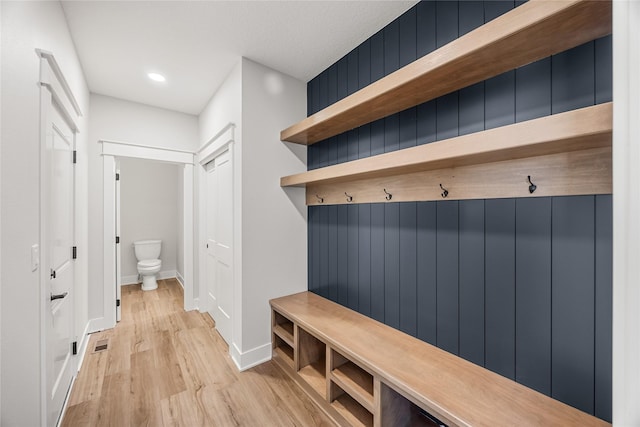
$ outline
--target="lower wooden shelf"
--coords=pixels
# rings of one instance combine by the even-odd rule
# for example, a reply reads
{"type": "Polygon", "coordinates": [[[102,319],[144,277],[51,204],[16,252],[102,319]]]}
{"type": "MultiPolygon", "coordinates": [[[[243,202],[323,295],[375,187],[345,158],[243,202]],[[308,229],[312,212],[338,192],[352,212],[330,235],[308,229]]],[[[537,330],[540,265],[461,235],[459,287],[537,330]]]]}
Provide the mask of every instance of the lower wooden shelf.
{"type": "Polygon", "coordinates": [[[373,426],[373,414],[366,409],[348,394],[344,393],[334,400],[331,404],[352,426],[373,426]]]}
{"type": "Polygon", "coordinates": [[[293,348],[283,341],[280,343],[276,343],[276,347],[273,350],[274,354],[282,360],[288,365],[293,368],[294,364],[294,352],[293,348]]]}
{"type": "Polygon", "coordinates": [[[331,373],[331,380],[357,401],[370,412],[374,412],[373,383],[373,377],[368,373],[350,361],[334,369],[331,373]]]}
{"type": "Polygon", "coordinates": [[[302,368],[297,372],[319,395],[326,399],[326,381],[325,374],[326,364],[324,358],[302,368]]]}

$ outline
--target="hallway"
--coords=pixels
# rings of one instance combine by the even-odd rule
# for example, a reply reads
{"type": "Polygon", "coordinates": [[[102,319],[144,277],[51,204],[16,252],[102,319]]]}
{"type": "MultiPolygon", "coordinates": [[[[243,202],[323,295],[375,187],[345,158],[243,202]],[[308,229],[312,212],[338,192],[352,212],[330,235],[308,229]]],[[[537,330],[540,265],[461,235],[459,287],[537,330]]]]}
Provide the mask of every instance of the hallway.
{"type": "Polygon", "coordinates": [[[183,291],[176,279],[158,281],[158,290],[143,292],[138,285],[122,286],[122,320],[115,328],[91,335],[84,361],[73,388],[63,420],[62,426],[140,426],[247,426],[254,425],[277,426],[308,426],[331,425],[328,420],[273,363],[269,362],[240,373],[229,356],[227,346],[214,329],[214,325],[209,315],[194,311],[186,312],[182,309],[183,291]],[[99,350],[106,340],[107,349],[99,350]]]}

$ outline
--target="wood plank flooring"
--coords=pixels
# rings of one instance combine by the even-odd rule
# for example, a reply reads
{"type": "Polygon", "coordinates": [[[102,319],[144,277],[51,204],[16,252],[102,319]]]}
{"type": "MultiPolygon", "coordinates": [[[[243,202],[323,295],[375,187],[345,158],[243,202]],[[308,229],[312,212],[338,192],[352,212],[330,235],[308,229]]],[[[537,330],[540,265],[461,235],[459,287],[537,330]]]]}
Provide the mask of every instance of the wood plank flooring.
{"type": "Polygon", "coordinates": [[[122,286],[122,320],[115,328],[91,335],[84,361],[69,399],[62,426],[305,426],[329,426],[333,424],[272,361],[239,373],[228,353],[228,347],[218,334],[209,315],[195,311],[185,312],[183,308],[183,291],[176,279],[158,280],[158,290],[142,292],[139,285],[122,286]],[[95,352],[96,343],[108,339],[107,350],[95,352]]]}

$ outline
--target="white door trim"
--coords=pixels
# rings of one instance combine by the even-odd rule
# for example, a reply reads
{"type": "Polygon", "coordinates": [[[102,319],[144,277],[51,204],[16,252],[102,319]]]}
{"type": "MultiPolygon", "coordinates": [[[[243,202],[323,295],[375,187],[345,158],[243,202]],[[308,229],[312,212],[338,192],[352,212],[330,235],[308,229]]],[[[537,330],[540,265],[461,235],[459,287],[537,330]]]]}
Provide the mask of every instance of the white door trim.
{"type": "MultiPolygon", "coordinates": [[[[40,416],[42,425],[47,425],[49,408],[49,392],[47,384],[47,323],[50,298],[49,287],[49,255],[47,249],[47,244],[50,232],[48,212],[44,211],[49,205],[50,194],[42,190],[48,186],[50,165],[45,157],[48,130],[50,117],[50,109],[56,104],[63,118],[67,122],[73,133],[72,149],[76,150],[76,136],[79,132],[78,120],[82,115],[80,108],[53,54],[44,50],[36,49],[36,53],[40,59],[40,76],[39,80],[40,90],[40,189],[39,199],[40,203],[39,267],[40,309],[40,416]]],[[[77,228],[76,203],[76,178],[74,169],[72,190],[73,204],[72,212],[74,216],[73,223],[74,234],[73,239],[75,244],[75,232],[77,228]]],[[[75,293],[77,278],[75,268],[71,286],[75,293]]],[[[62,419],[68,397],[64,401],[58,421],[62,419]]],[[[72,323],[72,335],[76,333],[77,328],[75,324],[77,320],[74,316],[72,323]]],[[[75,317],[77,300],[73,300],[72,312],[75,317]]],[[[76,367],[72,368],[75,377],[76,367]]],[[[77,359],[70,362],[77,364],[77,359]]]]}
{"type": "Polygon", "coordinates": [[[139,145],[127,142],[100,140],[102,148],[103,166],[103,200],[104,260],[103,289],[104,307],[102,324],[96,325],[97,329],[105,329],[115,327],[116,320],[115,264],[116,260],[115,225],[115,157],[126,157],[160,161],[184,165],[184,177],[183,182],[184,200],[183,215],[184,231],[183,240],[184,248],[183,255],[184,277],[184,310],[198,309],[197,301],[194,297],[194,261],[193,257],[194,221],[193,197],[194,189],[193,171],[194,153],[171,149],[139,145]]]}

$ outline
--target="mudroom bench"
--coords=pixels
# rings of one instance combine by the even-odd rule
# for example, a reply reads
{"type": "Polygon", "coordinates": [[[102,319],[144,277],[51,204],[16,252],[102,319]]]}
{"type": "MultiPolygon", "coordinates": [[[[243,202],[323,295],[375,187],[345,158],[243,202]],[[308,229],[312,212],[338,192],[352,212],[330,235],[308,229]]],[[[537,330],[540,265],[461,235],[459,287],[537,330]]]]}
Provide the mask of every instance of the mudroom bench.
{"type": "Polygon", "coordinates": [[[339,425],[370,426],[428,426],[437,425],[460,426],[600,426],[608,423],[429,344],[310,292],[303,292],[271,300],[273,359],[310,397],[323,411],[339,425]]]}

